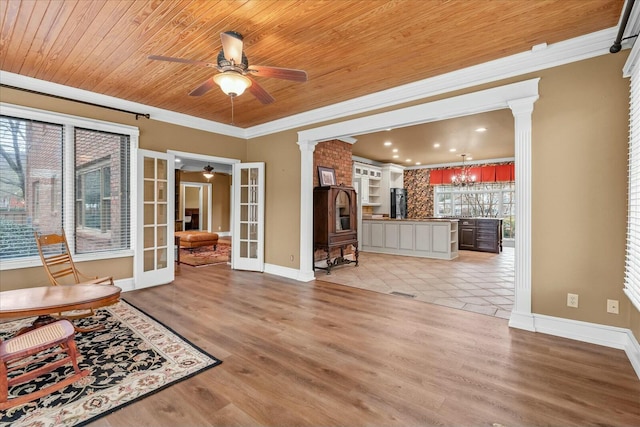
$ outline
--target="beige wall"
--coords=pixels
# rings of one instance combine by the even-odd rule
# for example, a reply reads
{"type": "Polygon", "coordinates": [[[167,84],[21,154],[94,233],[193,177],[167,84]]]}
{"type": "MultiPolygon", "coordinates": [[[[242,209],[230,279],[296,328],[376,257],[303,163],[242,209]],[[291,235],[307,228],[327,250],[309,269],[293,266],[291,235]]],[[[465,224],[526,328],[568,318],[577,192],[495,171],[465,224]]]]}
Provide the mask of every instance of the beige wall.
{"type": "Polygon", "coordinates": [[[554,316],[629,328],[631,305],[622,290],[625,254],[627,174],[629,80],[622,78],[621,70],[626,58],[625,54],[608,55],[540,73],[540,100],[536,103],[533,118],[533,158],[532,281],[533,285],[532,302],[534,312],[554,316]],[[620,300],[620,315],[606,313],[606,299],[620,300]],[[579,308],[566,307],[567,292],[579,294],[579,308]]]}
{"type": "Polygon", "coordinates": [[[297,143],[297,133],[293,131],[288,131],[277,134],[262,137],[249,140],[247,161],[266,162],[265,171],[265,262],[291,268],[299,268],[300,212],[300,153],[297,143]]]}
{"type": "Polygon", "coordinates": [[[199,208],[200,204],[200,191],[199,187],[186,187],[184,183],[181,186],[181,191],[185,191],[185,209],[192,208],[190,209],[195,209],[199,208]]]}
{"type": "MultiPolygon", "coordinates": [[[[42,266],[38,265],[37,267],[26,268],[10,270],[4,270],[0,272],[0,291],[48,285],[50,283],[42,266]]],[[[127,257],[100,261],[77,262],[76,266],[84,274],[102,277],[105,276],[111,276],[115,279],[120,279],[131,278],[133,275],[133,257],[127,257]]]]}
{"type": "Polygon", "coordinates": [[[212,182],[213,186],[212,205],[212,232],[230,232],[230,217],[231,205],[230,201],[231,193],[231,175],[223,174],[216,174],[215,178],[212,182]]]}

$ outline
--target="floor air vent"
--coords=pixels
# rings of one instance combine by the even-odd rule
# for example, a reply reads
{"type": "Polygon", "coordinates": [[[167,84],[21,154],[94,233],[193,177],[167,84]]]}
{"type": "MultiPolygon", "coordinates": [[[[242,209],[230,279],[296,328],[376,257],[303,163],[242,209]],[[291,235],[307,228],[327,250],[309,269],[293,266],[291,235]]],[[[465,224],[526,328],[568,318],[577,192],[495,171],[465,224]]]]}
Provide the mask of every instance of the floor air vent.
{"type": "Polygon", "coordinates": [[[405,293],[394,291],[389,294],[394,295],[410,298],[415,298],[415,295],[405,293]]]}

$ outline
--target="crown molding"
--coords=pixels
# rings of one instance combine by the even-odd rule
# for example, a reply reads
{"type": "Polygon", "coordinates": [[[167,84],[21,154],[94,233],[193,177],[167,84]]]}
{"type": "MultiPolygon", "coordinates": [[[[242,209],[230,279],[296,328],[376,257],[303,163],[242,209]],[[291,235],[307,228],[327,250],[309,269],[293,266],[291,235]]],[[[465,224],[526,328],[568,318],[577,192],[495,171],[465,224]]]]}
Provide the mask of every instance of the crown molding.
{"type": "Polygon", "coordinates": [[[135,110],[150,114],[151,119],[187,127],[239,138],[246,139],[246,130],[241,128],[166,110],[89,91],[84,90],[0,70],[0,83],[7,85],[51,95],[59,96],[75,100],[92,103],[108,107],[126,110],[135,110]]]}
{"type": "Polygon", "coordinates": [[[245,139],[249,139],[380,109],[434,96],[440,94],[467,88],[606,54],[617,33],[617,28],[613,27],[583,36],[549,45],[543,44],[536,45],[529,51],[400,86],[309,111],[248,128],[241,128],[113,97],[45,81],[0,70],[0,82],[12,86],[120,109],[137,110],[150,114],[152,119],[214,133],[245,139]]]}

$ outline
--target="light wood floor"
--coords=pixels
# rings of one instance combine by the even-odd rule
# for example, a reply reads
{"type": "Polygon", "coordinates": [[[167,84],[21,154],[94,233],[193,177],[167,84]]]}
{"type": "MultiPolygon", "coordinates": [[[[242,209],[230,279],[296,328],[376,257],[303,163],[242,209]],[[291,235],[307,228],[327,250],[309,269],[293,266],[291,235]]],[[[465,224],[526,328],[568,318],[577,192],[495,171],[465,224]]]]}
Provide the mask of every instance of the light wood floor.
{"type": "Polygon", "coordinates": [[[640,425],[640,383],[623,351],[509,328],[505,319],[473,313],[390,295],[318,281],[305,284],[264,274],[231,271],[226,265],[198,268],[182,266],[174,284],[126,293],[123,297],[175,330],[200,347],[223,360],[223,364],[100,419],[93,426],[207,426],[211,425],[334,426],[421,426],[432,425],[507,426],[640,425]]]}

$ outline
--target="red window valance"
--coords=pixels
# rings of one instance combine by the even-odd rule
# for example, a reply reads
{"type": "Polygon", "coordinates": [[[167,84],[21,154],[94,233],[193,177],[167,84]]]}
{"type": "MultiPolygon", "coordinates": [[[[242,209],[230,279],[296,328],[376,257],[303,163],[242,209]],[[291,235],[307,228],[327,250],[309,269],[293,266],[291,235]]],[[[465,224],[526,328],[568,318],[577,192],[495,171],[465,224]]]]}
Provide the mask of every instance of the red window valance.
{"type": "Polygon", "coordinates": [[[482,167],[482,177],[481,182],[495,182],[495,166],[486,166],[482,167]]]}
{"type": "Polygon", "coordinates": [[[482,178],[482,167],[472,167],[468,169],[469,173],[470,176],[474,178],[475,182],[480,182],[482,178]]]}
{"type": "Polygon", "coordinates": [[[513,165],[499,165],[497,166],[496,167],[496,176],[495,178],[496,182],[508,182],[513,180],[512,175],[513,165]]]}
{"type": "Polygon", "coordinates": [[[436,169],[430,171],[430,185],[439,185],[443,184],[443,170],[441,169],[434,170],[436,169]]]}
{"type": "Polygon", "coordinates": [[[452,183],[452,179],[455,173],[456,173],[456,169],[443,169],[443,174],[442,183],[445,185],[450,184],[452,183]]]}
{"type": "MultiPolygon", "coordinates": [[[[509,182],[515,180],[515,168],[514,164],[507,164],[505,165],[477,166],[469,168],[469,173],[475,177],[476,182],[482,182],[486,183],[497,182],[509,182]]],[[[448,169],[434,169],[430,171],[430,185],[444,185],[451,184],[453,176],[461,173],[461,168],[450,168],[448,169]]]]}

